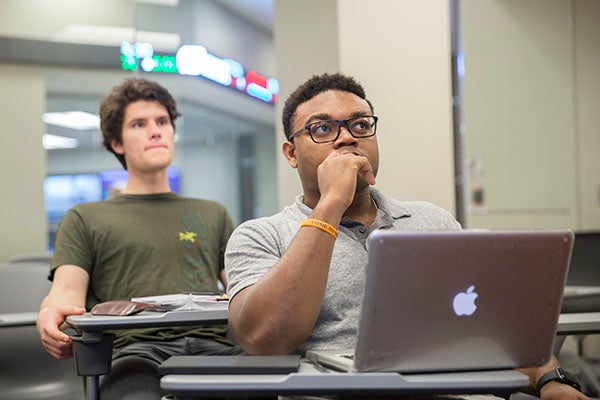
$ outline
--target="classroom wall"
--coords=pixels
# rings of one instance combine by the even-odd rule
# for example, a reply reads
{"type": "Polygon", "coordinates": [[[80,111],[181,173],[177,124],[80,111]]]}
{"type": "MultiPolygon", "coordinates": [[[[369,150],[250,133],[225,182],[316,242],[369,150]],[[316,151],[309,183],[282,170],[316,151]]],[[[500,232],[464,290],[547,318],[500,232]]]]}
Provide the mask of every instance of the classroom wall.
{"type": "Polygon", "coordinates": [[[600,114],[600,80],[598,76],[600,69],[600,46],[597,41],[600,36],[600,2],[596,0],[576,0],[571,10],[574,22],[573,32],[574,38],[574,74],[573,79],[575,87],[575,137],[576,181],[577,229],[584,231],[594,231],[600,230],[600,114]]]}
{"type": "MultiPolygon", "coordinates": [[[[278,76],[282,87],[281,98],[285,98],[298,85],[314,74],[340,71],[354,76],[364,84],[368,97],[373,103],[380,120],[377,133],[380,146],[381,163],[377,186],[388,196],[404,200],[427,200],[455,213],[452,143],[449,7],[447,1],[403,1],[387,0],[365,3],[359,0],[302,1],[278,0],[276,4],[275,47],[278,64],[278,76]]],[[[280,155],[279,170],[279,201],[281,207],[292,202],[295,195],[301,192],[297,175],[280,155]]],[[[284,137],[279,123],[278,139],[282,144],[284,137]]],[[[277,115],[281,110],[282,104],[278,104],[277,115]]]]}
{"type": "MultiPolygon", "coordinates": [[[[599,105],[600,81],[596,79],[600,64],[600,48],[595,41],[600,35],[600,3],[595,0],[461,0],[462,31],[467,71],[464,104],[467,168],[471,169],[470,183],[474,182],[473,166],[485,167],[484,194],[486,208],[472,209],[467,221],[467,227],[570,227],[576,230],[600,230],[600,164],[599,105]]],[[[261,168],[277,165],[258,179],[277,181],[277,193],[261,190],[259,204],[274,211],[290,203],[301,190],[295,171],[290,168],[279,150],[283,139],[280,116],[283,101],[296,86],[315,73],[340,71],[354,75],[363,82],[381,120],[378,133],[381,153],[381,165],[378,185],[387,195],[401,199],[429,200],[455,213],[451,97],[449,3],[444,0],[380,0],[366,4],[359,0],[276,0],[272,55],[268,54],[268,44],[249,52],[231,38],[200,32],[200,28],[184,33],[194,40],[240,50],[239,61],[252,65],[259,60],[264,61],[257,68],[280,79],[281,91],[274,115],[277,132],[276,148],[259,143],[261,168]]],[[[0,152],[2,176],[7,190],[3,191],[0,260],[16,253],[44,251],[46,242],[42,187],[47,155],[40,145],[46,90],[70,92],[69,79],[76,75],[89,91],[110,80],[103,72],[78,69],[60,69],[0,62],[0,84],[4,94],[0,104],[0,120],[4,121],[6,145],[0,152]]],[[[230,96],[209,83],[196,82],[192,89],[212,96],[200,100],[220,111],[231,107],[241,117],[261,121],[272,116],[264,104],[230,96]]],[[[216,17],[233,26],[240,21],[207,4],[195,23],[216,29],[216,17]]],[[[8,18],[14,7],[21,7],[19,1],[6,1],[0,17],[1,34],[18,31],[17,18],[8,18]]],[[[32,13],[29,17],[28,35],[47,28],[44,22],[37,22],[32,13]]],[[[266,33],[248,27],[245,34],[253,40],[270,40],[266,33]]],[[[191,89],[174,80],[166,80],[176,93],[182,94],[191,89]]],[[[91,23],[99,23],[106,14],[89,15],[91,23]]],[[[102,2],[108,9],[122,2],[102,2]]]]}
{"type": "Polygon", "coordinates": [[[600,159],[597,155],[600,144],[599,125],[600,94],[597,73],[600,63],[600,49],[596,40],[600,35],[600,5],[597,1],[579,0],[462,0],[460,17],[465,64],[463,107],[465,169],[467,180],[467,226],[491,228],[569,228],[579,231],[600,229],[600,159]],[[474,194],[480,190],[484,200],[479,204],[474,201],[474,194]]]}
{"type": "MultiPolygon", "coordinates": [[[[600,62],[600,48],[596,43],[600,33],[600,3],[594,0],[458,0],[465,75],[462,84],[462,166],[465,177],[465,228],[570,228],[577,231],[600,230],[600,136],[597,131],[600,124],[600,84],[597,78],[600,62]],[[475,201],[476,191],[483,196],[481,205],[475,201]]],[[[366,6],[357,0],[303,2],[302,7],[292,0],[281,0],[276,3],[275,44],[283,98],[312,74],[339,71],[353,75],[363,82],[381,120],[378,133],[381,155],[381,165],[378,186],[388,195],[402,199],[420,199],[433,202],[455,213],[455,200],[450,62],[449,1],[376,1],[366,6]],[[311,20],[310,30],[297,21],[311,20]],[[355,21],[368,21],[362,29],[355,21]]],[[[290,203],[301,190],[296,174],[279,155],[279,201],[281,207],[290,203]]],[[[278,126],[279,147],[283,141],[282,129],[278,126]]]]}
{"type": "Polygon", "coordinates": [[[0,87],[2,91],[0,98],[0,120],[3,128],[1,135],[4,145],[0,147],[0,169],[2,176],[2,183],[0,215],[0,261],[13,254],[36,252],[43,252],[46,247],[46,227],[42,191],[42,185],[45,174],[45,152],[41,144],[41,134],[43,126],[40,116],[45,111],[45,83],[34,68],[17,65],[0,65],[0,87]]]}
{"type": "MultiPolygon", "coordinates": [[[[42,192],[43,180],[47,173],[78,173],[121,168],[116,159],[102,148],[79,152],[59,151],[48,153],[41,147],[41,137],[45,129],[40,116],[47,110],[46,101],[48,94],[69,96],[82,93],[99,99],[112,87],[134,73],[119,71],[117,52],[114,64],[69,64],[69,54],[57,54],[41,49],[38,59],[35,54],[25,54],[30,64],[15,63],[14,54],[22,54],[6,41],[6,37],[33,40],[50,40],[57,29],[74,20],[78,23],[137,27],[142,30],[167,31],[181,29],[182,42],[203,44],[213,54],[234,59],[262,74],[274,76],[275,62],[271,33],[249,23],[215,2],[208,0],[182,1],[179,8],[149,6],[136,8],[143,11],[135,15],[134,1],[116,0],[91,0],[75,4],[69,0],[56,0],[52,7],[40,0],[7,0],[2,2],[0,16],[0,30],[2,54],[0,58],[0,85],[3,91],[0,113],[11,146],[6,146],[0,151],[2,169],[0,173],[7,187],[19,188],[14,196],[7,191],[1,193],[3,207],[0,231],[0,262],[15,254],[44,252],[47,245],[46,221],[42,192]],[[44,64],[43,57],[52,59],[52,64],[44,64]],[[57,8],[63,11],[55,16],[57,8]]],[[[177,99],[241,121],[248,121],[247,129],[236,134],[258,133],[256,149],[259,161],[254,169],[256,187],[257,213],[271,214],[277,210],[276,173],[273,154],[273,106],[206,80],[153,74],[145,76],[166,85],[177,99]]],[[[240,222],[239,185],[235,132],[230,137],[215,141],[213,148],[209,149],[197,143],[178,150],[174,165],[184,169],[182,177],[185,194],[218,200],[226,206],[236,222],[240,222]]],[[[198,128],[188,124],[188,131],[198,128]]]]}

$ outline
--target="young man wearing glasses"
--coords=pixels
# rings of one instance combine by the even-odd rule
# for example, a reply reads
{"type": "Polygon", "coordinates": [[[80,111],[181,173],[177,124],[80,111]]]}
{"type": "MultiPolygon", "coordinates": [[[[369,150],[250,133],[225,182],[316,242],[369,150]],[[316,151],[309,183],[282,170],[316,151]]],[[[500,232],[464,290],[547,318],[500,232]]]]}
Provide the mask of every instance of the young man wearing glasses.
{"type": "MultiPolygon", "coordinates": [[[[361,293],[364,285],[364,268],[367,262],[366,239],[376,229],[391,227],[406,230],[459,230],[460,224],[445,210],[426,202],[402,202],[387,198],[374,187],[379,164],[377,136],[377,117],[361,85],[352,78],[339,74],[314,76],[295,90],[284,104],[282,119],[287,140],[281,149],[291,167],[297,169],[303,190],[294,203],[274,216],[246,222],[233,232],[227,247],[225,259],[230,299],[229,322],[232,332],[245,351],[252,354],[302,354],[310,348],[353,348],[356,342],[361,297],[355,293],[361,293]]],[[[542,400],[587,398],[572,387],[553,381],[543,386],[542,400]]],[[[526,370],[534,387],[543,373],[558,367],[554,360],[544,368],[526,370]]]]}

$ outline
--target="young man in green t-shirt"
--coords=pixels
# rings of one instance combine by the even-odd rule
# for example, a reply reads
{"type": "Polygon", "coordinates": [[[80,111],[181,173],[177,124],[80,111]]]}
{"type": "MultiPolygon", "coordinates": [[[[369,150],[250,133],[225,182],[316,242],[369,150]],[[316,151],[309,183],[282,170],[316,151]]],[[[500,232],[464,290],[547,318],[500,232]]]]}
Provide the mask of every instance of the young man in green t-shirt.
{"type": "MultiPolygon", "coordinates": [[[[218,291],[218,280],[225,284],[223,257],[226,244],[234,225],[225,208],[214,201],[184,198],[170,191],[167,169],[174,157],[174,121],[179,115],[172,95],[159,84],[143,79],[129,79],[108,93],[99,107],[105,147],[117,157],[129,174],[127,184],[122,193],[104,201],[77,205],[67,212],[58,229],[49,277],[53,282],[50,292],[42,302],[37,323],[43,345],[49,354],[61,360],[73,356],[70,336],[58,329],[68,315],[81,314],[99,302],[190,291],[218,291]]],[[[112,370],[103,380],[100,392],[101,399],[139,398],[144,399],[161,399],[157,366],[172,354],[235,354],[241,351],[226,338],[226,326],[206,327],[141,329],[116,332],[112,370]]]]}

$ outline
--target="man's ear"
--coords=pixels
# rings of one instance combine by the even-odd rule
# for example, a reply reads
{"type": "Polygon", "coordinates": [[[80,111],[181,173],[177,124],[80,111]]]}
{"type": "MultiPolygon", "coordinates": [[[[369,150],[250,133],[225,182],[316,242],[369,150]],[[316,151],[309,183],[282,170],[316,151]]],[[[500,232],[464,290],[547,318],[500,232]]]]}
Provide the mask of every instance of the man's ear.
{"type": "Polygon", "coordinates": [[[124,153],[123,147],[122,143],[121,143],[115,139],[112,139],[110,143],[113,150],[116,154],[123,155],[124,153]]]}
{"type": "Polygon", "coordinates": [[[295,169],[298,167],[298,162],[297,162],[295,145],[294,143],[289,141],[285,141],[282,146],[282,152],[283,154],[286,158],[290,166],[295,169]]]}

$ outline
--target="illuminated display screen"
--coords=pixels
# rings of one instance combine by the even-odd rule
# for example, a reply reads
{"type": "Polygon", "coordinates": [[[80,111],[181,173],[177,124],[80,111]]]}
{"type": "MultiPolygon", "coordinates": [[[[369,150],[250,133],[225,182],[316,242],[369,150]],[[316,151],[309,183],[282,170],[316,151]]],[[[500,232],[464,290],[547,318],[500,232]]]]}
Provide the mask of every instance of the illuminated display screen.
{"type": "Polygon", "coordinates": [[[152,45],[148,43],[137,43],[123,42],[120,47],[121,55],[121,66],[123,70],[136,70],[140,68],[146,72],[151,72],[177,74],[191,76],[200,76],[225,86],[234,88],[262,101],[269,103],[275,103],[279,89],[279,82],[274,78],[267,78],[254,71],[246,71],[240,63],[231,59],[223,59],[209,53],[205,47],[198,45],[185,45],[180,47],[174,55],[161,55],[155,54],[152,45]]]}
{"type": "MultiPolygon", "coordinates": [[[[100,172],[96,174],[84,174],[50,175],[45,178],[43,188],[45,208],[47,216],[48,228],[48,250],[52,251],[54,247],[54,242],[57,228],[65,213],[71,208],[77,204],[85,202],[100,201],[116,195],[124,189],[128,178],[128,172],[124,170],[111,170],[100,172]]],[[[166,171],[171,191],[181,194],[181,179],[179,170],[174,167],[169,167],[166,171]]]]}

